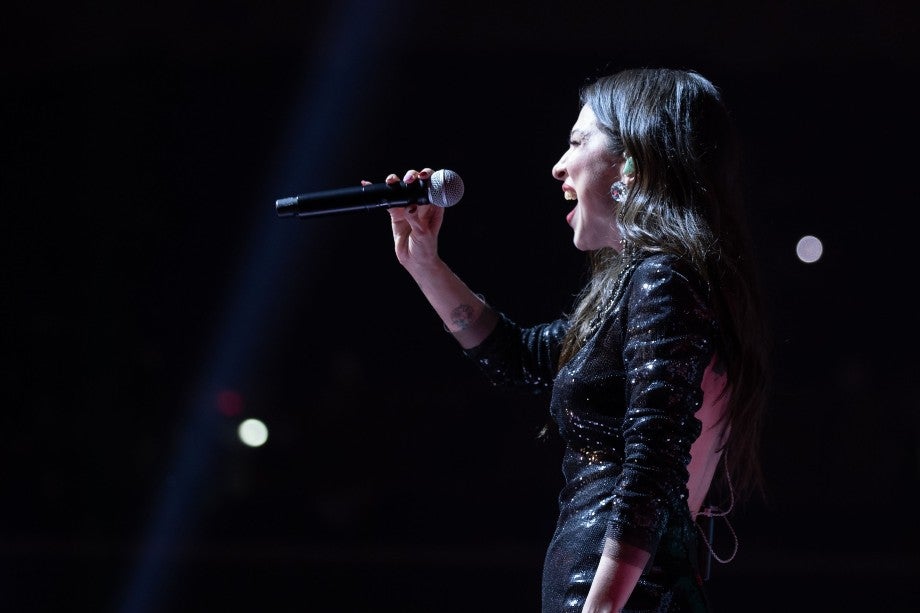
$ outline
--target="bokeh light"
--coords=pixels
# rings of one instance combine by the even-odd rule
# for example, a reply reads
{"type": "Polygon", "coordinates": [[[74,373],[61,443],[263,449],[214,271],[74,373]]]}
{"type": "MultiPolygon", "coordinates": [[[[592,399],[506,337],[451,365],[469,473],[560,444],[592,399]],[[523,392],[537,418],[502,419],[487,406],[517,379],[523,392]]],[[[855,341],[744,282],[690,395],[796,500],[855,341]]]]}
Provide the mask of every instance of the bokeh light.
{"type": "Polygon", "coordinates": [[[796,247],[796,253],[800,260],[805,263],[813,263],[818,261],[823,255],[823,243],[816,237],[811,235],[807,235],[798,240],[796,247]]]}
{"type": "Polygon", "coordinates": [[[217,396],[217,407],[221,414],[230,417],[238,415],[242,413],[244,405],[244,400],[241,394],[233,390],[227,389],[219,392],[217,396]]]}
{"type": "Polygon", "coordinates": [[[260,447],[266,443],[268,436],[268,428],[262,421],[254,418],[243,420],[238,429],[238,435],[241,441],[246,445],[252,447],[260,447]]]}

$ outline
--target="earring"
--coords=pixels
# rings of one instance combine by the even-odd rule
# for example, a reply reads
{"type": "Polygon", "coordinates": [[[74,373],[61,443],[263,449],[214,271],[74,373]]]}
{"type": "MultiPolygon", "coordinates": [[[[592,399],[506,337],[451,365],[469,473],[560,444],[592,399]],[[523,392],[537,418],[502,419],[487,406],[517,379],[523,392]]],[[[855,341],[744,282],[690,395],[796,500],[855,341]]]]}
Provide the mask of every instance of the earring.
{"type": "Polygon", "coordinates": [[[611,196],[615,202],[622,205],[625,201],[627,196],[627,188],[626,184],[622,181],[617,181],[612,185],[610,190],[611,196]]]}
{"type": "Polygon", "coordinates": [[[632,156],[627,156],[622,173],[625,175],[630,175],[635,174],[636,169],[634,160],[632,156]]]}

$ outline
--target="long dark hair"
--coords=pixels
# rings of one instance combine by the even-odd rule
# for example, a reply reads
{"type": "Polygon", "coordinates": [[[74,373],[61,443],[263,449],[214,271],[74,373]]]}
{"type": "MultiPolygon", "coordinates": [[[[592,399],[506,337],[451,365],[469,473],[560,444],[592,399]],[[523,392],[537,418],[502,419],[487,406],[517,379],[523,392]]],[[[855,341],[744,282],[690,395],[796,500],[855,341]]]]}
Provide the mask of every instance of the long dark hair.
{"type": "Polygon", "coordinates": [[[724,418],[730,428],[725,457],[737,497],[744,498],[754,491],[763,492],[763,477],[759,459],[760,437],[769,379],[769,353],[767,327],[753,256],[753,246],[744,211],[740,146],[730,117],[716,86],[696,72],[672,69],[630,69],[596,80],[581,90],[580,101],[591,108],[617,159],[627,153],[635,162],[636,178],[618,209],[617,221],[623,240],[622,250],[604,249],[591,253],[591,276],[578,299],[563,347],[561,362],[565,362],[583,345],[586,331],[622,271],[644,253],[668,253],[686,259],[708,284],[720,324],[719,354],[725,366],[730,387],[730,397],[724,418]]]}

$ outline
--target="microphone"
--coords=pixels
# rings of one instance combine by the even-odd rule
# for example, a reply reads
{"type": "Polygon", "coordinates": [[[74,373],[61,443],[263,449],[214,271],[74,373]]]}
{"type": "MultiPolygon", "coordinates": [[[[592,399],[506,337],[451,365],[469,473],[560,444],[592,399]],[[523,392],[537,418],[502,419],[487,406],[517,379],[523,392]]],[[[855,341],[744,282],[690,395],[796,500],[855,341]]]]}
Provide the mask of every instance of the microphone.
{"type": "Polygon", "coordinates": [[[277,214],[282,217],[314,217],[365,210],[385,209],[415,204],[419,205],[432,204],[442,207],[449,207],[459,202],[464,192],[464,184],[459,175],[451,170],[443,169],[434,172],[428,180],[418,180],[408,184],[402,181],[391,184],[382,183],[310,193],[279,199],[275,202],[277,214]]]}

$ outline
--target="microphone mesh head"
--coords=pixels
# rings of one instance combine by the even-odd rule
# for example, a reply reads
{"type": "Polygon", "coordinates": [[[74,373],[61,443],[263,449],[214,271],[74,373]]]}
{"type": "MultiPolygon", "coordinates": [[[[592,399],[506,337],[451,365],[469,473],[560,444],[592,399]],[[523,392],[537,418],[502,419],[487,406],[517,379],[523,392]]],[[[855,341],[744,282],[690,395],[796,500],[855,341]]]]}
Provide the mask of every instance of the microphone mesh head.
{"type": "Polygon", "coordinates": [[[433,173],[430,179],[429,198],[430,203],[442,207],[449,207],[458,203],[464,194],[464,186],[463,181],[457,173],[451,170],[443,169],[433,173]]]}

